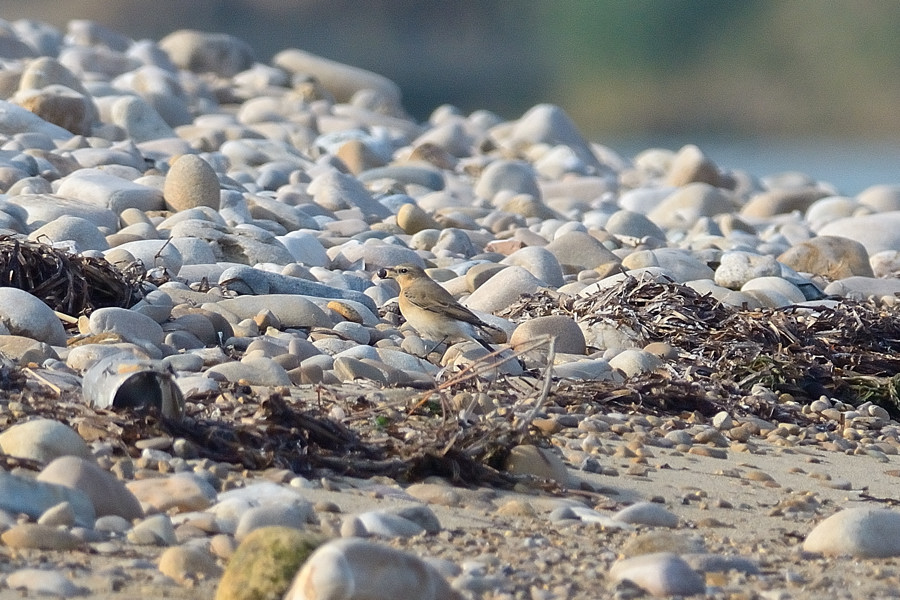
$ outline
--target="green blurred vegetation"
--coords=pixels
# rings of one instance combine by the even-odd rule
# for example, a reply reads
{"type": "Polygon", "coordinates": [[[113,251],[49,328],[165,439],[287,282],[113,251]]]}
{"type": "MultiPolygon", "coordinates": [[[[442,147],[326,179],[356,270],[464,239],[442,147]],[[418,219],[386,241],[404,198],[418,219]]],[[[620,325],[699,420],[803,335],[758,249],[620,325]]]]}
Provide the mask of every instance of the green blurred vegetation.
{"type": "Polygon", "coordinates": [[[719,134],[726,132],[771,136],[817,135],[892,136],[900,132],[900,34],[900,3],[888,0],[862,0],[850,2],[811,0],[743,0],[739,2],[708,0],[627,1],[580,0],[566,3],[573,10],[557,11],[545,3],[542,17],[567,60],[561,61],[553,95],[565,99],[569,114],[595,131],[648,131],[666,134],[719,134]]]}
{"type": "Polygon", "coordinates": [[[139,0],[0,0],[0,15],[8,21],[29,16],[63,28],[70,18],[90,18],[135,38],[157,38],[184,27],[231,33],[251,43],[262,61],[285,47],[296,47],[384,74],[402,85],[407,109],[422,120],[439,104],[450,102],[466,112],[484,107],[512,119],[537,102],[560,104],[590,137],[649,135],[836,136],[891,139],[900,133],[900,3],[896,0],[557,0],[171,0],[153,5],[139,0]]]}

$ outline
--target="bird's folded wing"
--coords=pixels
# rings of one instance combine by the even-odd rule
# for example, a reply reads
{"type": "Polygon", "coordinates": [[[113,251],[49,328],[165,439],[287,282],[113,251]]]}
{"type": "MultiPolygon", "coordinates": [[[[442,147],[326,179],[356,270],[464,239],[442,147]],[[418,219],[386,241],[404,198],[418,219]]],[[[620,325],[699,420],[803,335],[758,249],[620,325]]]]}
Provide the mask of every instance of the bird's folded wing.
{"type": "Polygon", "coordinates": [[[449,318],[479,326],[486,325],[475,314],[455,301],[452,297],[444,298],[436,298],[432,295],[419,294],[412,290],[408,290],[405,294],[407,298],[411,303],[420,308],[449,318]]]}

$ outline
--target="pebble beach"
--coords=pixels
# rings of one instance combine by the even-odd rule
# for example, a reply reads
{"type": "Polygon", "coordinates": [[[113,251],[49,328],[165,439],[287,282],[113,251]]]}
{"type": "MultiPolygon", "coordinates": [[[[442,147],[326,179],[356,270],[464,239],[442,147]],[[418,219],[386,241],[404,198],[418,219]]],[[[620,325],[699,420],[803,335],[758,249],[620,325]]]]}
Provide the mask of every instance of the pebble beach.
{"type": "Polygon", "coordinates": [[[854,197],[800,172],[754,173],[720,168],[700,147],[648,148],[632,157],[585,138],[560,106],[540,103],[514,120],[442,105],[421,123],[405,114],[400,87],[381,75],[290,48],[261,63],[247,44],[229,35],[180,30],[157,41],[136,40],[83,19],[62,30],[34,21],[0,22],[0,367],[0,599],[43,596],[97,598],[532,600],[674,597],[744,600],[900,598],[900,508],[900,326],[895,326],[900,277],[900,182],[875,182],[854,197]],[[498,333],[491,346],[423,339],[397,309],[397,284],[376,274],[405,262],[419,266],[498,333]],[[98,301],[98,289],[124,285],[113,300],[98,301]]]}

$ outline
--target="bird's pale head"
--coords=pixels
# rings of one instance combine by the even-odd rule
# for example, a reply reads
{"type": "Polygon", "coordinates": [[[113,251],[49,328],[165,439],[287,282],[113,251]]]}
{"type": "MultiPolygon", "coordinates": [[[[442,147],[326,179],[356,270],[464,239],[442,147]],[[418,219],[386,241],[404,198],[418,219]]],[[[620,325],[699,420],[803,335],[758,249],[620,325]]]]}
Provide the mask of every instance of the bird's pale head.
{"type": "Polygon", "coordinates": [[[428,277],[424,270],[419,266],[412,264],[402,264],[395,267],[381,268],[376,275],[383,279],[390,278],[396,280],[402,289],[417,279],[428,277]]]}

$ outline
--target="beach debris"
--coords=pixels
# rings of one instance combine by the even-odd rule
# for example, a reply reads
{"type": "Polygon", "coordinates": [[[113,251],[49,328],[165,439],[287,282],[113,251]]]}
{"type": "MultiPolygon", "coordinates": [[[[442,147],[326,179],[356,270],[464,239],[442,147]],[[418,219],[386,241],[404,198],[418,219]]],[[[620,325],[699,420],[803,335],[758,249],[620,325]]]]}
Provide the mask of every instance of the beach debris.
{"type": "Polygon", "coordinates": [[[184,399],[170,372],[161,362],[127,357],[119,353],[100,360],[85,372],[83,382],[83,394],[86,401],[93,406],[102,409],[114,408],[141,411],[156,410],[164,419],[179,420],[184,414],[184,399]]]}
{"type": "Polygon", "coordinates": [[[89,313],[96,308],[107,307],[129,308],[140,299],[140,282],[144,272],[140,265],[129,266],[128,273],[123,273],[103,258],[74,254],[65,249],[57,248],[51,245],[12,236],[0,236],[0,286],[22,289],[37,297],[54,310],[65,315],[75,316],[89,313]]]}

